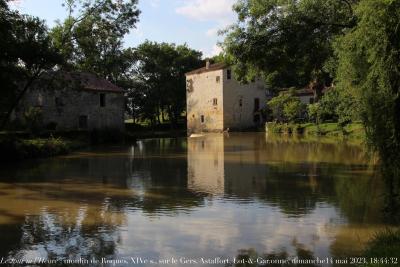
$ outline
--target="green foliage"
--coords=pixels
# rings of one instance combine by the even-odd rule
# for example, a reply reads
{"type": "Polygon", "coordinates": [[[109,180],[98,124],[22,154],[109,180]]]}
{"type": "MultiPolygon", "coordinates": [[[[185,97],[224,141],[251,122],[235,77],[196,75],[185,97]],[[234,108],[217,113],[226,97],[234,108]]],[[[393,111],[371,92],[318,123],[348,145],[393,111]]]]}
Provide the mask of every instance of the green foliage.
{"type": "Polygon", "coordinates": [[[267,126],[267,131],[270,132],[280,134],[303,134],[304,130],[304,126],[300,124],[292,124],[284,123],[284,124],[276,122],[268,122],[266,128],[267,126]]]}
{"type": "Polygon", "coordinates": [[[278,96],[271,99],[267,104],[271,111],[272,111],[272,115],[274,119],[280,122],[294,122],[300,119],[304,113],[305,107],[301,102],[298,97],[294,96],[293,92],[281,92],[278,96]]]}
{"type": "Polygon", "coordinates": [[[202,54],[184,45],[179,45],[146,41],[135,49],[134,53],[137,64],[133,73],[134,84],[129,91],[129,101],[128,106],[132,114],[141,118],[150,120],[153,124],[161,121],[160,116],[168,115],[168,118],[172,124],[176,124],[186,106],[186,82],[185,73],[190,71],[203,65],[201,58],[202,54]]]}
{"type": "Polygon", "coordinates": [[[0,95],[0,129],[4,127],[10,116],[12,111],[18,104],[20,100],[32,83],[35,80],[46,70],[50,69],[61,62],[62,59],[53,45],[48,33],[48,30],[43,21],[35,17],[20,14],[19,12],[9,9],[7,1],[0,0],[0,82],[1,86],[0,95]]]}
{"type": "Polygon", "coordinates": [[[50,137],[46,139],[6,139],[0,140],[0,147],[2,152],[0,156],[0,160],[3,161],[19,160],[24,159],[42,157],[48,157],[65,154],[70,150],[70,144],[62,139],[50,137]]]}
{"type": "MultiPolygon", "coordinates": [[[[239,18],[237,24],[231,27],[226,31],[227,35],[224,44],[225,51],[233,61],[235,73],[240,80],[249,80],[254,73],[259,73],[264,76],[267,84],[271,87],[303,87],[311,83],[316,89],[321,90],[324,83],[330,83],[331,78],[325,65],[330,61],[333,55],[331,40],[345,29],[354,25],[352,6],[353,1],[320,0],[283,1],[271,0],[239,0],[234,8],[239,18]]],[[[330,66],[335,65],[331,62],[330,66]]]]}
{"type": "Polygon", "coordinates": [[[126,34],[136,26],[140,12],[137,8],[137,0],[121,1],[117,3],[110,0],[65,0],[64,6],[67,8],[68,16],[63,23],[59,22],[57,26],[53,28],[51,34],[55,45],[62,53],[67,62],[67,67],[97,74],[117,84],[130,68],[132,64],[132,54],[130,49],[123,49],[123,39],[126,34]]]}
{"type": "Polygon", "coordinates": [[[307,110],[308,118],[312,121],[313,121],[317,124],[319,124],[321,121],[321,117],[322,109],[320,103],[312,103],[314,104],[310,104],[307,106],[307,110]]]}
{"type": "Polygon", "coordinates": [[[365,126],[368,139],[371,146],[378,151],[382,163],[383,173],[389,189],[390,209],[398,215],[400,211],[400,103],[400,36],[399,30],[400,18],[400,2],[391,0],[377,1],[365,0],[360,2],[355,12],[359,22],[356,27],[338,40],[336,47],[339,61],[337,74],[338,86],[348,92],[354,92],[360,96],[361,116],[365,126]]]}
{"type": "Polygon", "coordinates": [[[294,122],[300,118],[301,118],[302,115],[304,110],[304,106],[298,98],[297,98],[290,101],[284,105],[283,109],[283,113],[289,122],[294,122]]]}
{"type": "Polygon", "coordinates": [[[320,108],[321,108],[320,115],[322,120],[325,121],[330,120],[337,121],[338,117],[337,111],[336,110],[342,100],[339,96],[339,92],[334,88],[330,90],[329,90],[324,94],[319,102],[320,108]]]}
{"type": "Polygon", "coordinates": [[[359,103],[358,99],[348,92],[344,90],[339,90],[336,88],[330,88],[322,97],[319,102],[313,104],[307,105],[307,110],[308,118],[313,122],[317,123],[317,124],[328,121],[337,122],[343,127],[351,122],[359,120],[360,113],[359,110],[359,103]]]}
{"type": "Polygon", "coordinates": [[[387,230],[377,233],[375,237],[370,241],[365,250],[363,256],[369,259],[383,259],[383,261],[378,260],[378,262],[365,265],[363,266],[381,266],[398,265],[391,261],[394,255],[400,255],[400,230],[395,230],[387,229],[387,230]]]}

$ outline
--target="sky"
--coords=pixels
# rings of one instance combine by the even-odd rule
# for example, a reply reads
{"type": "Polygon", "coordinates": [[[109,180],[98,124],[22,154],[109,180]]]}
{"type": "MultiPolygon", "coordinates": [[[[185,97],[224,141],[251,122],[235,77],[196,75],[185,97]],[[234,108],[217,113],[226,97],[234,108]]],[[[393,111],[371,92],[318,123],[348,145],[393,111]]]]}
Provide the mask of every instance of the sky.
{"type": "MultiPolygon", "coordinates": [[[[186,43],[189,47],[203,52],[203,57],[209,57],[217,54],[221,51],[217,44],[223,38],[217,34],[219,29],[223,29],[234,22],[236,17],[232,9],[235,0],[139,0],[139,8],[141,12],[137,26],[125,39],[125,47],[134,47],[146,40],[179,44],[186,43]]],[[[66,15],[65,9],[62,5],[63,0],[19,0],[16,8],[23,13],[37,16],[45,20],[50,28],[55,25],[56,20],[63,20],[66,15]]]]}

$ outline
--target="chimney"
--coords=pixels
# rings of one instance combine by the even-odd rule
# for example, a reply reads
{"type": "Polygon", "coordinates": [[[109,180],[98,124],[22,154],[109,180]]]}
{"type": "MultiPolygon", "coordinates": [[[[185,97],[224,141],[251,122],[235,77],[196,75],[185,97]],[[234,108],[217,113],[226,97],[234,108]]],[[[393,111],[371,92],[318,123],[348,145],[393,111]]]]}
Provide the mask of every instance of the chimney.
{"type": "Polygon", "coordinates": [[[208,58],[206,61],[206,69],[208,70],[210,67],[210,62],[208,58]]]}

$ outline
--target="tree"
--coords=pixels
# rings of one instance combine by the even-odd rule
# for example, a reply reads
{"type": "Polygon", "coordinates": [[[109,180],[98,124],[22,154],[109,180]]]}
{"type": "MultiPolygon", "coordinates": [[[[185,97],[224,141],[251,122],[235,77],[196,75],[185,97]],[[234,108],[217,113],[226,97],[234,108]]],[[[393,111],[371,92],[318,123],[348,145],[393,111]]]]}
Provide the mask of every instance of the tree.
{"type": "Polygon", "coordinates": [[[339,61],[337,73],[338,86],[344,90],[357,92],[360,96],[361,116],[365,126],[368,139],[371,146],[379,153],[383,175],[387,184],[390,210],[398,215],[400,211],[400,101],[400,1],[392,0],[375,1],[371,0],[365,0],[360,2],[355,11],[358,21],[357,26],[338,40],[336,47],[339,61]]]}
{"type": "Polygon", "coordinates": [[[302,117],[305,109],[305,105],[301,103],[300,99],[294,95],[294,90],[290,90],[289,92],[281,92],[278,96],[273,98],[267,103],[268,107],[272,110],[272,115],[275,120],[282,122],[294,122],[302,117]]]}
{"type": "Polygon", "coordinates": [[[67,67],[83,71],[94,73],[117,84],[121,78],[130,67],[132,63],[131,49],[123,49],[123,38],[131,29],[135,28],[140,12],[137,7],[137,0],[120,1],[104,0],[65,0],[65,5],[68,12],[68,16],[63,23],[59,22],[57,26],[52,29],[52,35],[55,45],[62,53],[68,62],[67,67]]]}
{"type": "Polygon", "coordinates": [[[202,54],[184,45],[179,45],[146,41],[135,49],[135,58],[138,62],[135,66],[134,77],[136,84],[136,90],[139,88],[144,98],[142,103],[141,103],[144,117],[154,122],[161,121],[160,116],[163,117],[164,113],[168,114],[168,118],[172,124],[176,124],[181,114],[185,110],[186,98],[186,82],[185,73],[199,67],[203,64],[201,58],[202,54]]]}
{"type": "Polygon", "coordinates": [[[10,117],[12,112],[18,105],[23,96],[34,82],[47,70],[51,69],[58,64],[62,62],[62,59],[55,48],[48,34],[48,30],[43,21],[35,17],[20,14],[19,12],[10,10],[7,3],[9,1],[0,0],[0,36],[1,40],[0,47],[0,83],[2,84],[0,110],[0,129],[4,128],[10,117]]]}
{"type": "Polygon", "coordinates": [[[333,54],[331,43],[332,39],[346,29],[354,26],[355,22],[353,14],[353,4],[356,0],[302,0],[298,1],[260,0],[249,1],[245,0],[239,0],[234,9],[238,15],[239,21],[227,30],[223,48],[234,66],[235,73],[239,80],[248,81],[258,74],[263,74],[267,85],[271,88],[278,87],[284,88],[293,87],[303,87],[308,85],[316,91],[318,97],[325,84],[329,84],[332,78],[325,67],[333,54]]]}

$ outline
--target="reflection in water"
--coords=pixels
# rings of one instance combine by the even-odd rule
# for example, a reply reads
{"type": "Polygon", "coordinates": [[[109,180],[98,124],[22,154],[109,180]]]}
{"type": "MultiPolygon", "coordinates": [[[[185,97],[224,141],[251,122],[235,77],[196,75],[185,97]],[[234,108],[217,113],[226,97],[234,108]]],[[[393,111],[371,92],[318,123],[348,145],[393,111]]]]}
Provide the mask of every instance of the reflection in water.
{"type": "Polygon", "coordinates": [[[0,229],[2,236],[0,247],[0,257],[63,259],[95,258],[120,259],[139,257],[153,260],[175,258],[195,259],[220,257],[232,259],[259,256],[270,259],[293,257],[305,258],[342,257],[358,255],[369,237],[387,225],[381,221],[382,185],[374,170],[375,166],[360,146],[346,143],[318,142],[310,140],[273,138],[261,133],[229,134],[229,136],[211,134],[200,138],[160,139],[141,141],[130,147],[110,147],[78,153],[66,157],[5,167],[0,169],[0,229]]]}

